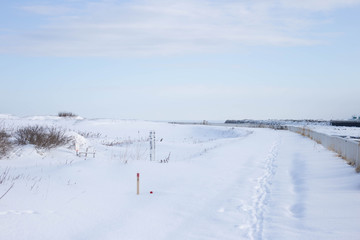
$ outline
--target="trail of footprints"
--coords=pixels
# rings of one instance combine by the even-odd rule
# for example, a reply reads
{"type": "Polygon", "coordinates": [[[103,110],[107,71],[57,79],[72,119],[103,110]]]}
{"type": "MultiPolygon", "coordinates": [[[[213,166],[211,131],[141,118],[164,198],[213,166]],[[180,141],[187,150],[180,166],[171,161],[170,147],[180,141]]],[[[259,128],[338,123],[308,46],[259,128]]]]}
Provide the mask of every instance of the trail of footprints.
{"type": "Polygon", "coordinates": [[[268,154],[265,164],[265,169],[264,173],[261,177],[257,179],[256,190],[253,196],[253,205],[251,211],[252,219],[250,235],[250,239],[262,239],[264,219],[264,216],[268,202],[270,197],[272,181],[274,174],[275,176],[277,166],[275,162],[278,155],[278,151],[279,141],[275,141],[268,154]]]}
{"type": "Polygon", "coordinates": [[[232,202],[226,209],[223,205],[217,210],[218,214],[224,214],[228,213],[230,215],[234,211],[238,211],[238,221],[243,222],[240,224],[234,225],[241,233],[243,238],[255,240],[256,239],[263,239],[263,234],[264,216],[266,211],[267,205],[270,199],[272,181],[277,169],[276,160],[277,159],[280,140],[274,142],[267,155],[263,174],[258,178],[254,179],[255,183],[255,189],[252,197],[250,202],[247,202],[234,196],[234,199],[228,200],[232,202]]]}

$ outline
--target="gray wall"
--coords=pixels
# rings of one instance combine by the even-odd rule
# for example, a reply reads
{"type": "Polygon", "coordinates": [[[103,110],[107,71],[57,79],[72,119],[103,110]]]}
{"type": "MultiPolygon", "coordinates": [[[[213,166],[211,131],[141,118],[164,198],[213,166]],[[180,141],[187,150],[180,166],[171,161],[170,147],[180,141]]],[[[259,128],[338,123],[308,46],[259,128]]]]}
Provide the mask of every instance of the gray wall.
{"type": "Polygon", "coordinates": [[[337,153],[352,165],[356,167],[358,172],[360,169],[360,143],[355,141],[339,137],[334,136],[330,136],[326,134],[316,132],[312,130],[305,128],[298,127],[292,126],[288,126],[288,130],[298,133],[304,136],[308,137],[321,144],[328,149],[333,151],[337,153]]]}

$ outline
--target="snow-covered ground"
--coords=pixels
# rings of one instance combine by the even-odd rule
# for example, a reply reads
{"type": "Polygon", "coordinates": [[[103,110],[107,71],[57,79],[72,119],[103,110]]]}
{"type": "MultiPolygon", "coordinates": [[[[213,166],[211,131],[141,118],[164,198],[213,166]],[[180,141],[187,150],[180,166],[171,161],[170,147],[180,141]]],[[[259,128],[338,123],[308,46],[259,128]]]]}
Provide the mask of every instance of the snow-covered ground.
{"type": "Polygon", "coordinates": [[[7,158],[0,160],[0,196],[5,194],[0,200],[0,239],[87,239],[125,239],[182,239],[360,239],[360,176],[338,156],[309,139],[289,131],[192,125],[180,125],[133,120],[85,119],[67,119],[55,117],[35,117],[23,118],[1,115],[0,124],[9,130],[35,124],[60,127],[66,130],[69,136],[73,136],[82,151],[88,148],[90,152],[96,150],[95,159],[92,155],[76,157],[73,144],[48,151],[36,149],[32,146],[16,147],[7,158]],[[148,139],[150,131],[156,131],[156,161],[149,162],[149,144],[148,139]],[[140,195],[136,195],[136,173],[140,173],[140,195]],[[159,162],[166,159],[170,160],[164,164],[159,162]]]}

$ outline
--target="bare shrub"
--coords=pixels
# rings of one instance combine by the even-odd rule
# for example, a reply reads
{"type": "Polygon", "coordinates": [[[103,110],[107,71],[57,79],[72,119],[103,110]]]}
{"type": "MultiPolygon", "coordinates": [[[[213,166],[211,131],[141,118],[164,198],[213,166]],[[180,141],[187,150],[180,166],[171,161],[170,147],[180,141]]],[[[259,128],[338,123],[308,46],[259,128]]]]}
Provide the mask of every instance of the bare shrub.
{"type": "Polygon", "coordinates": [[[170,159],[171,151],[168,156],[164,159],[160,160],[160,163],[168,163],[170,159]]]}
{"type": "Polygon", "coordinates": [[[0,196],[0,200],[13,188],[14,184],[15,183],[13,183],[4,194],[0,196]]]}
{"type": "Polygon", "coordinates": [[[11,141],[10,140],[10,136],[5,130],[1,129],[0,129],[0,158],[1,158],[7,155],[10,150],[11,150],[13,145],[11,141]]]}
{"type": "Polygon", "coordinates": [[[9,180],[9,173],[10,169],[9,168],[5,168],[5,170],[1,173],[0,174],[0,184],[1,184],[5,183],[8,178],[9,180]]]}
{"type": "Polygon", "coordinates": [[[73,113],[69,112],[59,112],[58,115],[60,117],[76,117],[77,115],[73,113]]]}
{"type": "Polygon", "coordinates": [[[70,142],[71,139],[65,135],[65,131],[61,129],[54,127],[45,127],[37,125],[33,126],[24,127],[19,129],[15,132],[15,142],[20,145],[25,145],[30,144],[34,145],[38,148],[49,149],[64,145],[70,142]]]}

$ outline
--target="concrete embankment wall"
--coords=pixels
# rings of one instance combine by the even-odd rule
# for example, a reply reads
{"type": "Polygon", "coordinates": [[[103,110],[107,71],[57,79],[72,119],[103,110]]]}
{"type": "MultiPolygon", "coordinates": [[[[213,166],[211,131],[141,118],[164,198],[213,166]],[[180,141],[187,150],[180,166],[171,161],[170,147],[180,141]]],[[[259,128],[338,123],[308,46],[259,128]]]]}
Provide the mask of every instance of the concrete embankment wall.
{"type": "Polygon", "coordinates": [[[255,124],[251,123],[247,124],[241,123],[243,124],[225,123],[226,124],[218,123],[207,123],[181,122],[171,122],[174,124],[182,124],[220,126],[244,127],[257,128],[269,128],[277,130],[288,130],[302,135],[308,137],[313,140],[322,145],[328,149],[337,153],[350,164],[356,167],[356,171],[360,173],[360,143],[356,141],[335,136],[331,136],[326,134],[317,132],[307,128],[302,127],[290,126],[286,126],[278,124],[255,124]]]}
{"type": "Polygon", "coordinates": [[[337,153],[352,165],[356,167],[357,172],[360,172],[360,143],[356,141],[343,138],[334,136],[330,136],[326,134],[321,133],[305,128],[298,127],[292,126],[287,126],[288,130],[298,133],[304,136],[308,137],[321,144],[328,149],[333,151],[337,153]]]}

